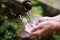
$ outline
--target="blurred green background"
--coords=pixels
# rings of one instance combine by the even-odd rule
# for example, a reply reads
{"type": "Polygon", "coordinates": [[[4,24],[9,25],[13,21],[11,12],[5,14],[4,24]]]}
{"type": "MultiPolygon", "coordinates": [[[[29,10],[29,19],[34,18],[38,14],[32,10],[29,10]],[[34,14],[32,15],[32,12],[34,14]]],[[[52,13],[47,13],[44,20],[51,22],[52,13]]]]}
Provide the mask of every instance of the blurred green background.
{"type": "MultiPolygon", "coordinates": [[[[5,14],[4,16],[0,15],[0,40],[11,40],[15,38],[16,36],[15,32],[14,32],[17,28],[18,27],[17,24],[18,26],[17,21],[19,21],[19,18],[9,19],[5,14]]],[[[39,2],[36,0],[31,0],[32,4],[32,9],[31,10],[33,14],[36,14],[37,13],[43,16],[44,16],[43,12],[43,8],[41,7],[39,2]]],[[[53,35],[55,39],[56,40],[60,40],[60,35],[59,37],[60,34],[55,32],[54,34],[53,32],[53,35]],[[59,35],[58,36],[58,34],[59,34],[59,35]]],[[[2,8],[0,8],[1,9],[3,10],[6,6],[2,5],[2,8]]]]}

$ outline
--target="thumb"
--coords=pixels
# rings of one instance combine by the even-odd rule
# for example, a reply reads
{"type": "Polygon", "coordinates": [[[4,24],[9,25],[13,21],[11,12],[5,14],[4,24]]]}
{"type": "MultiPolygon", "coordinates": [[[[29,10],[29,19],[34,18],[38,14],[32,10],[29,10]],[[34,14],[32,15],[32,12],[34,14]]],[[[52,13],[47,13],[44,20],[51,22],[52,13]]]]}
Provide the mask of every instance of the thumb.
{"type": "Polygon", "coordinates": [[[25,31],[29,33],[30,33],[31,30],[33,26],[30,24],[29,24],[25,26],[25,31]]]}
{"type": "Polygon", "coordinates": [[[40,29],[44,28],[42,26],[43,23],[40,23],[36,26],[32,27],[31,33],[32,32],[33,32],[39,29],[40,29]]]}

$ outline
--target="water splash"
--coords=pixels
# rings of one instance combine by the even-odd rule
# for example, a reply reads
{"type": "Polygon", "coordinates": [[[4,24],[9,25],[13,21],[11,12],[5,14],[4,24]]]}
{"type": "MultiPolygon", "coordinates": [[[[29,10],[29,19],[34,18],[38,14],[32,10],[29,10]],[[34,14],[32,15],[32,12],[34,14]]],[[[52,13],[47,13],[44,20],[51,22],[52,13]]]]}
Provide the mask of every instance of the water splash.
{"type": "Polygon", "coordinates": [[[27,14],[32,22],[33,19],[34,21],[34,19],[30,11],[28,11],[27,14]]]}
{"type": "MultiPolygon", "coordinates": [[[[41,16],[38,16],[38,15],[34,17],[34,15],[33,17],[30,11],[28,11],[27,14],[29,18],[29,22],[30,21],[29,23],[26,18],[20,15],[20,18],[24,24],[24,26],[29,25],[31,22],[33,25],[34,27],[34,23],[36,20],[37,19],[41,16]]],[[[38,37],[38,39],[36,36],[32,36],[29,34],[25,32],[24,31],[24,36],[22,33],[22,37],[31,37],[31,39],[38,40],[42,39],[40,38],[42,37],[38,37]]]]}
{"type": "MultiPolygon", "coordinates": [[[[24,26],[25,26],[29,24],[26,18],[20,15],[20,18],[24,24],[24,26]]],[[[27,38],[31,36],[31,35],[27,33],[24,31],[21,33],[21,37],[23,38],[27,38]]],[[[25,28],[26,27],[24,27],[24,28],[25,28]]]]}
{"type": "Polygon", "coordinates": [[[24,24],[24,25],[28,24],[28,22],[26,18],[20,15],[20,18],[24,24]]]}
{"type": "MultiPolygon", "coordinates": [[[[35,15],[37,16],[32,16],[31,12],[29,10],[27,13],[28,17],[29,15],[30,21],[29,19],[30,23],[32,23],[34,27],[35,25],[36,18],[37,19],[41,17],[41,16],[37,14],[35,15]]],[[[38,37],[38,38],[35,36],[31,36],[32,39],[37,40],[41,39],[41,37],[38,37]]]]}

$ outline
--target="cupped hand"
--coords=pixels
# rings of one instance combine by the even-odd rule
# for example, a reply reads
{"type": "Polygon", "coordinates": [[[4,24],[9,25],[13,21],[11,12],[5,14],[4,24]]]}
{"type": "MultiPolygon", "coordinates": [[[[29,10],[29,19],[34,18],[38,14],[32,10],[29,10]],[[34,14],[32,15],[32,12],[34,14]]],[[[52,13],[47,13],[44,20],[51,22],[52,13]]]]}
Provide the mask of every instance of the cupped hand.
{"type": "Polygon", "coordinates": [[[41,17],[43,18],[39,18],[34,24],[36,25],[26,25],[25,30],[27,32],[32,35],[39,36],[44,36],[49,34],[53,32],[55,27],[55,22],[53,21],[52,20],[50,17],[41,17]]]}
{"type": "Polygon", "coordinates": [[[30,34],[37,36],[42,36],[40,37],[48,35],[55,31],[56,23],[57,22],[50,21],[47,21],[40,23],[34,27],[32,29],[30,34]]]}

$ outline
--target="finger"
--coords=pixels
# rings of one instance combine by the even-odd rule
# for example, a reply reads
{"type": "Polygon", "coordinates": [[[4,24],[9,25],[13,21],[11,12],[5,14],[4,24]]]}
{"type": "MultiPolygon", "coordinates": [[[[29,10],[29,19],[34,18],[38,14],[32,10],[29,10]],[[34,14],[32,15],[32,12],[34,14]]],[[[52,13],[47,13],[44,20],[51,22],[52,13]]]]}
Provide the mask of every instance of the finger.
{"type": "Polygon", "coordinates": [[[44,21],[43,18],[39,18],[35,23],[35,25],[39,25],[37,24],[40,23],[44,21]]]}
{"type": "Polygon", "coordinates": [[[32,26],[34,25],[28,24],[26,26],[25,24],[25,29],[30,28],[34,27],[32,26]]]}
{"type": "Polygon", "coordinates": [[[37,26],[33,27],[32,25],[26,25],[25,27],[25,31],[30,32],[30,33],[35,31],[39,29],[42,29],[44,25],[46,22],[41,22],[43,23],[39,23],[37,26]]]}
{"type": "Polygon", "coordinates": [[[30,32],[32,29],[32,25],[30,24],[31,25],[26,25],[25,27],[25,31],[30,33],[30,32]]]}
{"type": "Polygon", "coordinates": [[[39,29],[32,33],[32,35],[33,35],[42,37],[44,32],[44,30],[42,28],[41,30],[39,29]]]}
{"type": "Polygon", "coordinates": [[[33,32],[37,30],[37,29],[41,29],[46,26],[45,23],[46,25],[48,21],[40,23],[38,25],[32,28],[31,32],[33,32]]]}
{"type": "Polygon", "coordinates": [[[40,22],[37,26],[33,27],[32,28],[31,32],[33,32],[39,29],[40,29],[44,28],[40,25],[42,24],[40,22]]]}
{"type": "Polygon", "coordinates": [[[38,25],[36,24],[40,23],[44,21],[48,21],[52,19],[49,17],[42,17],[37,20],[35,25],[38,25]]]}
{"type": "Polygon", "coordinates": [[[31,33],[31,34],[35,36],[38,36],[39,35],[39,31],[41,30],[37,30],[31,33]]]}

